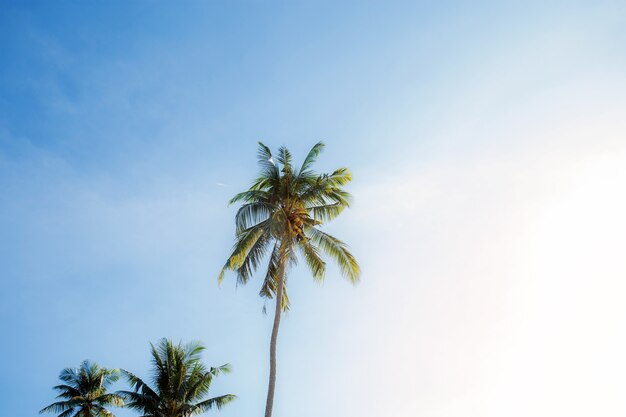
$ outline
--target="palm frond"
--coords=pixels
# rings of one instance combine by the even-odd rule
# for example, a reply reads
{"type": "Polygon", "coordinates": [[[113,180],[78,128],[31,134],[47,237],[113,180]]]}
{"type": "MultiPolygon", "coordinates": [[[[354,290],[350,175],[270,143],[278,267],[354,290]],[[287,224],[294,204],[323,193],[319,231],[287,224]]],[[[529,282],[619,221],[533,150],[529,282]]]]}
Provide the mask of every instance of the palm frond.
{"type": "Polygon", "coordinates": [[[332,220],[339,216],[344,210],[347,206],[338,201],[337,203],[318,205],[312,206],[307,209],[312,212],[314,220],[318,220],[321,222],[327,222],[332,220]]]}
{"type": "Polygon", "coordinates": [[[61,373],[59,377],[60,380],[70,383],[77,383],[77,382],[79,378],[77,369],[73,368],[65,368],[61,373]]]}
{"type": "Polygon", "coordinates": [[[68,401],[62,401],[53,403],[43,408],[38,412],[40,413],[51,412],[58,413],[73,409],[77,404],[76,402],[70,400],[68,401]]]}
{"type": "Polygon", "coordinates": [[[232,372],[232,367],[231,365],[227,363],[217,367],[213,367],[210,369],[210,373],[215,376],[219,375],[220,374],[228,374],[232,372]]]}
{"type": "Polygon", "coordinates": [[[320,141],[313,146],[305,158],[301,167],[298,173],[298,176],[302,176],[307,174],[307,171],[316,160],[319,155],[323,150],[326,145],[320,141]]]}
{"type": "Polygon", "coordinates": [[[67,417],[71,414],[72,414],[74,410],[73,408],[70,408],[66,410],[65,411],[60,413],[57,417],[67,417]]]}
{"type": "Polygon", "coordinates": [[[183,349],[184,355],[180,358],[190,364],[195,364],[201,360],[200,354],[206,349],[199,341],[191,341],[184,345],[183,349]]]}
{"type": "Polygon", "coordinates": [[[269,243],[269,239],[266,235],[262,235],[250,249],[240,267],[236,269],[237,275],[237,285],[243,285],[247,283],[265,255],[267,251],[269,243]]]}
{"type": "Polygon", "coordinates": [[[259,295],[264,298],[271,299],[275,297],[277,292],[279,276],[282,264],[284,265],[285,273],[281,306],[284,312],[285,311],[289,310],[290,301],[287,292],[287,282],[286,269],[288,265],[297,262],[297,258],[290,247],[282,249],[284,253],[281,256],[281,243],[276,241],[274,248],[270,257],[266,274],[260,290],[259,295]]]}
{"type": "Polygon", "coordinates": [[[101,405],[106,406],[111,406],[109,405],[120,407],[124,407],[124,402],[122,397],[116,393],[109,393],[99,396],[94,400],[101,405]]]}
{"type": "Polygon", "coordinates": [[[261,169],[262,175],[268,178],[279,178],[279,172],[275,162],[273,159],[271,151],[266,145],[259,141],[258,143],[257,158],[258,163],[261,169]]]}
{"type": "Polygon", "coordinates": [[[231,205],[235,203],[243,201],[247,203],[252,202],[270,202],[271,198],[271,194],[268,192],[262,189],[251,188],[251,189],[239,193],[229,200],[228,204],[231,205]]]}
{"type": "Polygon", "coordinates": [[[128,408],[139,411],[154,410],[158,409],[159,402],[158,397],[153,397],[142,393],[131,391],[118,391],[118,394],[125,399],[125,407],[128,408]]]}
{"type": "Polygon", "coordinates": [[[266,298],[272,298],[276,288],[275,284],[278,278],[278,273],[280,258],[279,250],[280,246],[279,242],[275,242],[275,243],[270,256],[265,278],[260,291],[260,295],[266,298]]]}
{"type": "Polygon", "coordinates": [[[222,282],[225,270],[241,270],[238,276],[238,280],[244,285],[249,277],[250,268],[256,266],[260,260],[264,250],[264,245],[269,233],[268,227],[269,225],[268,221],[266,220],[240,232],[237,234],[236,241],[230,256],[221,271],[218,277],[218,283],[222,282]],[[260,238],[262,241],[260,245],[256,245],[260,238]]]}
{"type": "Polygon", "coordinates": [[[334,187],[341,187],[346,185],[352,181],[352,175],[348,168],[343,167],[339,168],[329,175],[327,178],[330,184],[334,187]]]}
{"type": "Polygon", "coordinates": [[[312,245],[308,240],[305,239],[298,242],[298,245],[302,251],[307,265],[313,274],[313,278],[317,281],[321,281],[324,279],[326,264],[322,259],[320,255],[319,250],[316,246],[312,245]]]}
{"type": "Polygon", "coordinates": [[[307,206],[311,206],[315,204],[323,205],[337,203],[347,206],[350,206],[351,195],[341,188],[352,180],[352,176],[347,168],[340,168],[329,175],[325,174],[318,176],[313,182],[312,180],[307,188],[302,194],[301,199],[307,206]]]}
{"type": "Polygon", "coordinates": [[[220,409],[227,404],[231,402],[237,398],[236,396],[231,394],[226,394],[228,395],[224,395],[217,397],[211,398],[207,400],[197,403],[194,408],[197,410],[194,414],[198,414],[206,412],[214,408],[220,409]]]}
{"type": "Polygon", "coordinates": [[[57,398],[62,398],[69,399],[80,396],[81,392],[76,388],[72,386],[66,384],[62,384],[53,387],[54,390],[59,391],[59,395],[57,395],[57,398]]]}
{"type": "Polygon", "coordinates": [[[96,411],[95,415],[97,416],[95,417],[115,417],[112,412],[105,408],[96,404],[95,403],[92,407],[92,411],[96,411]]]}
{"type": "Polygon", "coordinates": [[[261,222],[266,221],[271,215],[273,210],[275,210],[275,206],[266,202],[252,202],[243,205],[239,208],[235,216],[236,228],[236,232],[239,233],[246,229],[256,225],[261,222]]]}
{"type": "Polygon", "coordinates": [[[315,227],[310,227],[306,232],[311,240],[311,242],[321,248],[325,253],[336,261],[342,274],[346,277],[353,283],[359,282],[360,268],[356,260],[349,250],[346,244],[340,240],[330,235],[323,232],[315,227]]]}
{"type": "MultiPolygon", "coordinates": [[[[146,383],[142,379],[130,372],[122,369],[121,372],[125,376],[131,387],[134,391],[137,394],[154,398],[158,398],[158,394],[146,383]]],[[[118,391],[118,394],[124,396],[128,391],[118,391]]]]}
{"type": "Polygon", "coordinates": [[[293,172],[292,162],[292,158],[291,154],[288,149],[284,146],[279,148],[277,159],[279,163],[283,165],[283,170],[282,168],[283,173],[288,174],[292,174],[293,172]]]}

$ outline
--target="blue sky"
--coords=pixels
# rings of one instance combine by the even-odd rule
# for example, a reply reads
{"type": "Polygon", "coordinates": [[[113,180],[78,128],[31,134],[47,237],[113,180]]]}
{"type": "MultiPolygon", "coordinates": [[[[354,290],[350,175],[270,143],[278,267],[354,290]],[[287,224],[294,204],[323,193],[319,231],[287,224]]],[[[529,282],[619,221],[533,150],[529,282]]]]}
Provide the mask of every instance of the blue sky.
{"type": "Polygon", "coordinates": [[[256,142],[288,146],[299,159],[321,138],[328,145],[317,166],[322,171],[348,165],[354,173],[354,207],[327,228],[348,242],[363,266],[362,284],[352,289],[332,268],[323,287],[313,283],[304,270],[295,270],[290,280],[293,307],[281,327],[275,416],[553,416],[624,415],[624,375],[623,290],[626,200],[620,191],[626,179],[626,6],[620,2],[362,2],[132,2],[4,2],[0,3],[0,323],[3,336],[0,400],[7,415],[29,417],[51,401],[58,371],[88,358],[105,366],[126,368],[147,377],[149,342],[164,337],[205,342],[207,364],[232,363],[235,372],[216,383],[214,393],[233,392],[241,398],[221,413],[224,417],[261,414],[266,392],[268,346],[271,317],[262,315],[257,281],[237,290],[231,279],[219,289],[215,279],[232,243],[234,208],[225,205],[229,197],[246,187],[255,173],[256,142]]]}

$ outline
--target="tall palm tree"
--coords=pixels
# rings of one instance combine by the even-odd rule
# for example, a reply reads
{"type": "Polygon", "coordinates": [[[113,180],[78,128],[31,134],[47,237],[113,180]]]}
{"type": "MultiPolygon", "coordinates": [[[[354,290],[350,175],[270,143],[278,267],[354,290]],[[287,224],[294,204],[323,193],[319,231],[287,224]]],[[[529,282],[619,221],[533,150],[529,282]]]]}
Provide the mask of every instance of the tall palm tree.
{"type": "Polygon", "coordinates": [[[343,188],[352,178],[348,168],[340,168],[329,174],[316,174],[311,167],[324,147],[322,142],[317,143],[310,151],[299,168],[294,168],[290,152],[284,147],[280,148],[275,160],[269,148],[259,141],[258,154],[259,176],[248,190],[237,194],[230,200],[230,204],[242,203],[236,215],[236,237],[233,249],[218,278],[220,283],[226,270],[236,271],[238,284],[246,284],[269,251],[269,262],[259,295],[268,299],[275,298],[275,313],[270,344],[270,372],[265,417],[271,417],[272,413],[276,376],[276,345],[281,313],[290,306],[286,290],[287,274],[289,267],[297,264],[297,253],[301,253],[315,280],[320,281],[324,279],[326,264],[322,257],[322,251],[337,263],[342,274],[354,284],[358,281],[360,270],[356,260],[342,241],[320,230],[320,226],[338,216],[349,204],[351,196],[343,188]]]}
{"type": "Polygon", "coordinates": [[[141,412],[142,417],[188,417],[205,412],[214,408],[218,409],[235,399],[235,395],[229,394],[206,399],[213,380],[218,374],[231,372],[228,364],[217,367],[206,368],[201,361],[200,355],[204,348],[201,344],[195,342],[184,345],[180,343],[175,345],[172,341],[164,338],[155,346],[151,344],[152,364],[152,387],[135,375],[127,371],[122,371],[130,383],[132,391],[122,391],[118,393],[125,398],[127,407],[141,412]]]}
{"type": "Polygon", "coordinates": [[[57,398],[62,400],[54,403],[42,409],[39,413],[50,412],[59,413],[57,417],[115,417],[106,407],[124,405],[122,397],[115,393],[107,393],[108,387],[120,377],[117,370],[100,368],[97,364],[84,360],[79,368],[66,368],[61,372],[59,377],[64,383],[53,387],[59,393],[57,398]]]}

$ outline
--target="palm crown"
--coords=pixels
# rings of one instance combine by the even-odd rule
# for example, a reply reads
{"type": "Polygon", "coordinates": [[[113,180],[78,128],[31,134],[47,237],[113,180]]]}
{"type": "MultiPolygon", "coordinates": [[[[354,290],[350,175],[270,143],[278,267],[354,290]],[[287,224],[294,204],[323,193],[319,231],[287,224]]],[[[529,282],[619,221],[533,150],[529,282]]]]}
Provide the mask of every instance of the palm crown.
{"type": "Polygon", "coordinates": [[[169,339],[162,339],[157,346],[151,345],[152,361],[152,387],[135,375],[127,371],[122,370],[131,385],[132,391],[122,391],[118,392],[126,399],[127,407],[141,412],[143,417],[188,417],[205,412],[214,408],[220,408],[237,397],[230,394],[206,399],[213,380],[218,374],[231,372],[229,365],[207,368],[201,361],[200,355],[204,348],[200,343],[179,344],[175,345],[169,339]]]}
{"type": "MultiPolygon", "coordinates": [[[[322,281],[325,275],[326,264],[322,257],[322,252],[335,260],[344,276],[354,283],[358,280],[360,271],[356,260],[342,241],[320,230],[319,226],[337,217],[350,204],[351,195],[342,188],[353,179],[347,168],[340,168],[329,174],[316,174],[311,168],[325,145],[319,141],[310,151],[299,169],[293,167],[291,153],[284,147],[280,148],[275,161],[269,148],[259,141],[258,158],[260,174],[249,189],[236,195],[230,200],[230,204],[243,202],[236,215],[236,242],[231,253],[218,278],[221,283],[225,270],[234,270],[237,275],[237,283],[246,284],[271,247],[268,269],[259,294],[269,299],[276,295],[279,276],[285,277],[285,268],[297,264],[297,251],[301,253],[315,280],[322,281]]],[[[286,293],[286,286],[283,286],[282,308],[288,308],[289,303],[286,293]]]]}
{"type": "Polygon", "coordinates": [[[48,412],[59,413],[57,417],[115,417],[106,407],[124,405],[122,397],[115,393],[107,393],[108,387],[119,378],[119,373],[115,370],[100,368],[97,364],[87,361],[83,361],[79,368],[65,368],[58,377],[65,383],[52,387],[59,392],[57,398],[63,400],[54,403],[42,409],[39,413],[48,412]]]}

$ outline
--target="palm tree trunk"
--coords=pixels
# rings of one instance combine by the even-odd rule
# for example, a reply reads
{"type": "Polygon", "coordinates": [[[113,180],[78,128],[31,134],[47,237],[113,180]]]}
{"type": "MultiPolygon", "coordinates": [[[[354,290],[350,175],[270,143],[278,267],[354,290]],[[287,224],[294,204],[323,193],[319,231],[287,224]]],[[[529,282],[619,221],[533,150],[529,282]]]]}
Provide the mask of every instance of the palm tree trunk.
{"type": "Polygon", "coordinates": [[[276,292],[276,303],[275,314],[270,344],[270,372],[268,390],[265,413],[265,417],[271,417],[272,415],[274,394],[275,390],[276,374],[276,345],[282,310],[282,304],[285,269],[285,260],[281,255],[281,264],[279,274],[279,279],[276,292]]]}

